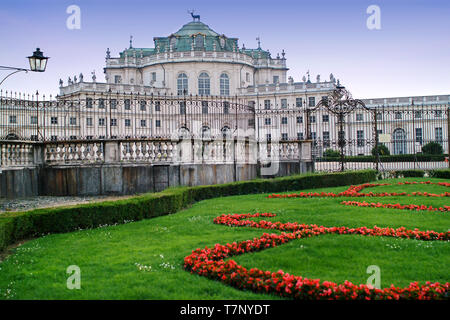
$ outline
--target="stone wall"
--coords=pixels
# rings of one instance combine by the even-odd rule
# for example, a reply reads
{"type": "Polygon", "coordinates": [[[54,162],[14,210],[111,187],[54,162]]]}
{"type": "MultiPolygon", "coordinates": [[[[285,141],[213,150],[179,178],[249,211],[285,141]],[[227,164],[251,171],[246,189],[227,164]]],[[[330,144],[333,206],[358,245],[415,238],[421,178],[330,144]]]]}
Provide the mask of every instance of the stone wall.
{"type": "MultiPolygon", "coordinates": [[[[3,159],[0,174],[0,197],[15,198],[37,196],[83,196],[106,195],[129,195],[148,192],[157,192],[173,186],[190,186],[218,184],[255,179],[259,177],[269,178],[305,172],[314,170],[310,155],[310,143],[303,144],[293,143],[277,146],[283,158],[271,163],[272,170],[265,170],[267,166],[257,161],[248,142],[231,142],[227,149],[220,149],[222,143],[204,142],[205,146],[192,149],[202,151],[203,159],[197,153],[187,150],[173,142],[161,141],[152,142],[150,150],[158,150],[151,153],[138,142],[131,142],[133,147],[129,147],[130,142],[97,142],[79,141],[81,142],[59,143],[50,142],[44,145],[35,145],[31,148],[13,147],[14,153],[2,153],[3,159]],[[182,157],[176,154],[181,151],[182,157]],[[27,161],[22,160],[25,155],[27,161]]],[[[190,142],[187,147],[191,147],[190,142]]]]}

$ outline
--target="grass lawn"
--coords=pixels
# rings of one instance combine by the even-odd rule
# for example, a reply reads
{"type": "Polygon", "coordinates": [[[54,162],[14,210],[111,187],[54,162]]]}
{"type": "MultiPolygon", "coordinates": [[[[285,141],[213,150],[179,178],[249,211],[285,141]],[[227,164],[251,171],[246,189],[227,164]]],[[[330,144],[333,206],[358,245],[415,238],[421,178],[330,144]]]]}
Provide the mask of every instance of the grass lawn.
{"type": "MultiPolygon", "coordinates": [[[[29,241],[12,250],[12,254],[0,263],[0,299],[279,299],[275,296],[238,290],[221,283],[189,273],[182,268],[184,258],[197,248],[260,237],[267,230],[230,227],[211,223],[214,217],[226,213],[271,212],[278,215],[272,221],[297,222],[327,226],[368,227],[372,226],[428,230],[442,232],[450,229],[450,213],[432,212],[414,212],[403,210],[379,208],[362,208],[340,205],[341,201],[350,199],[371,202],[431,205],[437,207],[450,204],[449,198],[411,197],[347,198],[268,199],[265,194],[225,197],[198,202],[191,207],[174,214],[137,222],[63,234],[54,234],[29,241]],[[81,290],[69,290],[66,286],[67,275],[66,270],[69,265],[78,265],[81,270],[81,290]]],[[[347,279],[356,284],[365,283],[370,275],[365,272],[369,265],[378,265],[381,270],[381,286],[406,286],[411,282],[437,281],[443,283],[450,281],[450,246],[447,242],[410,240],[393,238],[330,234],[294,241],[278,247],[234,257],[234,260],[248,268],[255,267],[265,270],[276,271],[280,269],[293,274],[340,283],[347,279]]],[[[426,191],[432,193],[441,193],[450,191],[448,187],[432,185],[395,185],[363,189],[361,193],[376,192],[426,191]]],[[[376,182],[423,181],[445,181],[441,179],[408,178],[376,182]]],[[[349,187],[308,190],[311,191],[341,192],[349,187]]]]}

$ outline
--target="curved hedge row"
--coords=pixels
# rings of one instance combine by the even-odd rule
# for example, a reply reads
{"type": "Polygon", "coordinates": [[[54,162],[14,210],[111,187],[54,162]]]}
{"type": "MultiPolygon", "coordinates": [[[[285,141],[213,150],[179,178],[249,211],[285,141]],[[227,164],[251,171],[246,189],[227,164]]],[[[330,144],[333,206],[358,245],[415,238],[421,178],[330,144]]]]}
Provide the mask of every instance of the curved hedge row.
{"type": "Polygon", "coordinates": [[[4,250],[8,245],[20,240],[52,233],[61,233],[73,231],[79,229],[94,228],[99,226],[151,218],[176,212],[197,201],[218,197],[244,194],[281,192],[285,191],[359,184],[376,180],[376,174],[375,170],[364,170],[351,172],[335,173],[305,174],[271,179],[260,179],[216,185],[171,188],[158,193],[149,193],[122,200],[101,202],[72,206],[40,209],[24,212],[15,212],[0,214],[0,251],[4,250]]]}

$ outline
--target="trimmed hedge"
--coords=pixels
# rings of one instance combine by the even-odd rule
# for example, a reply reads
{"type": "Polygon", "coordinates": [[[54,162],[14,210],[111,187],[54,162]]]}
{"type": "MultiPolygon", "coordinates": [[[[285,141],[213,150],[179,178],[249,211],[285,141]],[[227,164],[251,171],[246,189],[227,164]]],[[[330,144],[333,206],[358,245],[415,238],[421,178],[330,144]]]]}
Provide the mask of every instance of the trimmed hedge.
{"type": "Polygon", "coordinates": [[[107,225],[141,220],[168,214],[174,213],[197,201],[218,197],[257,193],[267,193],[306,189],[360,184],[376,180],[376,174],[375,170],[365,170],[352,172],[334,173],[306,174],[270,179],[260,179],[223,184],[203,186],[170,188],[158,193],[150,193],[122,200],[101,202],[72,206],[40,209],[24,212],[12,212],[0,214],[0,251],[4,250],[7,246],[19,240],[51,233],[61,233],[107,225]]]}
{"type": "MultiPolygon", "coordinates": [[[[414,161],[422,162],[445,161],[445,157],[449,155],[416,154],[403,154],[401,155],[385,155],[387,156],[380,155],[379,158],[380,162],[416,162],[414,161]]],[[[376,158],[370,154],[365,156],[348,156],[344,157],[344,162],[375,162],[376,158]]],[[[321,158],[317,158],[316,161],[321,162],[333,161],[337,162],[341,161],[339,157],[325,157],[321,158]]]]}
{"type": "Polygon", "coordinates": [[[431,170],[430,172],[430,176],[436,178],[450,179],[450,169],[438,169],[436,170],[431,170]]]}
{"type": "Polygon", "coordinates": [[[410,170],[401,170],[395,171],[395,177],[424,177],[425,173],[425,170],[413,169],[410,170]]]}

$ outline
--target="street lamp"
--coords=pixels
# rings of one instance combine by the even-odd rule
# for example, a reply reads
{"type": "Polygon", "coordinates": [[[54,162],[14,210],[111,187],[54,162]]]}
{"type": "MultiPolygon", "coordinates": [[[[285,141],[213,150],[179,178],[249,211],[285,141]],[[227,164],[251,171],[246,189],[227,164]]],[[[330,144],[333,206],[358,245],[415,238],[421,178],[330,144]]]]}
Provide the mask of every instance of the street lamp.
{"type": "Polygon", "coordinates": [[[36,72],[44,72],[46,68],[48,57],[45,57],[41,51],[40,52],[40,48],[37,48],[33,55],[28,57],[30,66],[30,70],[36,72]]]}
{"type": "Polygon", "coordinates": [[[25,72],[31,71],[36,72],[44,72],[46,68],[48,57],[45,57],[38,47],[35,52],[34,51],[32,56],[26,57],[29,59],[30,69],[12,67],[8,66],[0,66],[0,70],[15,70],[9,74],[5,77],[4,77],[0,83],[0,85],[9,77],[14,74],[20,72],[24,71],[25,72]]]}

